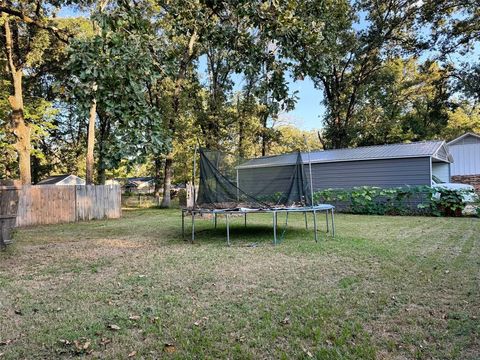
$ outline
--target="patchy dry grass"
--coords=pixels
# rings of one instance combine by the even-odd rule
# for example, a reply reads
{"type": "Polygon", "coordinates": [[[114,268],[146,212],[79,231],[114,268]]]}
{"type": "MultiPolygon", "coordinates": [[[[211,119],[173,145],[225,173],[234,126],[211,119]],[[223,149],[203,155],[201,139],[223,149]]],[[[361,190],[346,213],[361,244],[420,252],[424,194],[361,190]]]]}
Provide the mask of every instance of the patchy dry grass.
{"type": "Polygon", "coordinates": [[[304,229],[301,215],[289,217],[290,227],[282,244],[276,247],[271,245],[271,217],[267,215],[251,215],[249,228],[243,229],[242,218],[235,218],[232,233],[233,247],[226,247],[223,224],[215,231],[209,221],[199,221],[196,244],[181,241],[179,211],[137,210],[124,213],[124,219],[21,229],[16,235],[16,244],[0,255],[0,358],[56,358],[82,356],[97,358],[234,358],[408,359],[415,358],[474,359],[480,357],[480,221],[473,219],[453,219],[338,215],[337,220],[337,238],[315,243],[311,232],[304,229]]]}

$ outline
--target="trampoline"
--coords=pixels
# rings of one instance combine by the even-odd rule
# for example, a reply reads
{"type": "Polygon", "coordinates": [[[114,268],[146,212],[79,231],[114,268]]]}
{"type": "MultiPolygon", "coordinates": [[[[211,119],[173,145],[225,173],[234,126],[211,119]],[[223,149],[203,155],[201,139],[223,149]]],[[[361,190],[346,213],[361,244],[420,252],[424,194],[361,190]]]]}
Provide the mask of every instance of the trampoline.
{"type": "MultiPolygon", "coordinates": [[[[279,214],[285,214],[285,227],[280,238],[281,242],[288,225],[288,214],[293,213],[304,213],[305,226],[308,230],[308,218],[307,214],[311,213],[313,218],[314,240],[318,242],[318,228],[317,213],[325,213],[326,229],[326,234],[331,233],[332,237],[335,237],[334,206],[329,204],[314,204],[314,198],[310,162],[310,180],[307,180],[301,154],[297,152],[295,165],[292,166],[291,173],[270,182],[262,188],[250,188],[247,192],[239,186],[238,166],[245,160],[216,151],[200,149],[200,180],[198,188],[198,198],[195,189],[193,194],[194,204],[192,208],[181,208],[182,230],[182,236],[185,240],[185,218],[191,215],[191,240],[195,241],[195,224],[196,216],[210,215],[216,229],[219,216],[225,217],[226,227],[226,239],[227,245],[231,245],[230,236],[230,217],[237,215],[243,216],[245,228],[247,224],[247,215],[252,214],[267,213],[272,214],[273,244],[277,245],[279,241],[278,231],[278,218],[279,214]]],[[[193,178],[195,181],[197,149],[195,149],[193,178]]]]}
{"type": "Polygon", "coordinates": [[[230,216],[235,215],[243,215],[244,219],[244,226],[247,227],[247,214],[272,213],[273,237],[273,242],[276,246],[278,242],[278,236],[277,232],[278,226],[278,214],[286,214],[285,226],[288,226],[288,213],[303,213],[304,215],[306,229],[308,229],[308,222],[307,213],[313,213],[313,219],[314,239],[318,243],[318,236],[317,213],[321,212],[325,212],[326,230],[327,235],[331,231],[332,237],[335,237],[334,206],[329,204],[320,204],[315,206],[305,207],[276,208],[266,209],[252,209],[248,208],[228,209],[182,209],[182,238],[185,239],[185,218],[190,212],[191,220],[191,241],[195,241],[195,215],[202,215],[207,214],[211,215],[214,224],[214,228],[217,228],[218,219],[218,215],[224,215],[226,223],[226,237],[227,245],[231,246],[230,237],[230,216]]]}

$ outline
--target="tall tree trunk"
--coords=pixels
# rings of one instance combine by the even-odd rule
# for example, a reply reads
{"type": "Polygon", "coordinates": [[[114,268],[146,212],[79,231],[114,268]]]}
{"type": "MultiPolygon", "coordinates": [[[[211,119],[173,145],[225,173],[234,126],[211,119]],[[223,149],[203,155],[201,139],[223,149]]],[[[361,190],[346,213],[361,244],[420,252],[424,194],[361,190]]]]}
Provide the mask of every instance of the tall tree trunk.
{"type": "Polygon", "coordinates": [[[106,151],[105,147],[108,142],[111,129],[111,120],[109,116],[102,109],[97,107],[97,114],[99,122],[97,138],[98,142],[98,148],[97,158],[98,156],[97,165],[97,184],[104,185],[106,180],[106,165],[105,161],[106,155],[105,153],[106,151]]]}
{"type": "Polygon", "coordinates": [[[155,170],[155,182],[154,193],[155,201],[157,205],[160,205],[161,192],[162,188],[161,186],[162,182],[161,183],[162,177],[162,161],[159,155],[157,155],[154,160],[155,170]]]}
{"type": "Polygon", "coordinates": [[[268,118],[268,114],[264,114],[262,121],[262,127],[263,125],[262,132],[262,156],[266,156],[267,152],[268,138],[267,130],[268,132],[267,126],[268,118]]]}
{"type": "Polygon", "coordinates": [[[242,160],[245,156],[244,145],[244,120],[242,117],[239,122],[239,132],[238,151],[239,155],[242,160]]]}
{"type": "MultiPolygon", "coordinates": [[[[192,61],[193,49],[198,36],[195,29],[190,37],[187,49],[186,49],[183,57],[175,84],[175,88],[172,101],[172,106],[173,110],[169,120],[168,129],[173,139],[175,131],[175,121],[180,117],[180,98],[183,82],[186,76],[187,70],[190,63],[192,61]]],[[[163,195],[162,201],[160,206],[165,208],[170,207],[171,201],[170,191],[173,172],[173,150],[167,154],[165,163],[164,172],[163,195]]]]}
{"type": "Polygon", "coordinates": [[[5,46],[8,67],[13,85],[13,95],[9,96],[9,102],[12,110],[11,121],[14,134],[16,138],[15,148],[18,154],[19,168],[20,177],[22,184],[31,185],[31,166],[30,162],[31,144],[31,129],[29,125],[25,123],[24,114],[22,81],[23,73],[21,67],[17,68],[14,63],[13,48],[13,42],[12,33],[7,16],[2,16],[4,20],[5,46]]]}
{"type": "Polygon", "coordinates": [[[91,103],[89,119],[88,125],[87,142],[86,170],[86,184],[93,184],[94,162],[94,156],[95,134],[96,108],[96,99],[94,98],[91,103]]]}
{"type": "Polygon", "coordinates": [[[164,174],[163,199],[162,197],[162,200],[161,207],[169,207],[171,203],[171,192],[170,194],[171,187],[171,183],[173,172],[173,156],[170,152],[170,154],[168,154],[165,161],[164,174]]]}

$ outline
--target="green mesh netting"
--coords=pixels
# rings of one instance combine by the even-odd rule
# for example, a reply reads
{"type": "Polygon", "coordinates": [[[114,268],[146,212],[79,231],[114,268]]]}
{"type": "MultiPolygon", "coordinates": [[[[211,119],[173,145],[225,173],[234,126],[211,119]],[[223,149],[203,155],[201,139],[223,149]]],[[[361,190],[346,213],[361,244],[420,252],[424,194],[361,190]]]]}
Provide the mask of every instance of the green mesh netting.
{"type": "Polygon", "coordinates": [[[196,206],[204,208],[229,209],[236,208],[251,208],[262,209],[275,207],[312,206],[309,181],[306,175],[300,151],[296,154],[296,163],[283,166],[263,167],[260,172],[256,169],[246,169],[241,166],[244,161],[234,156],[215,151],[200,149],[200,179],[196,206]]]}

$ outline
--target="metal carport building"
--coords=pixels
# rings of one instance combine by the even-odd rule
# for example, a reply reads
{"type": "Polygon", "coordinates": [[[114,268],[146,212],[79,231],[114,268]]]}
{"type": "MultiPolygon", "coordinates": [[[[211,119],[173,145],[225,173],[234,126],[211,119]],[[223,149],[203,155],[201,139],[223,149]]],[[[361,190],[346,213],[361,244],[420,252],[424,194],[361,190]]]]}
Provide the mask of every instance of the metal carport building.
{"type": "MultiPolygon", "coordinates": [[[[392,187],[424,185],[431,186],[433,174],[447,183],[450,179],[450,163],[453,161],[445,141],[426,141],[420,142],[351,148],[310,152],[301,154],[306,173],[311,162],[313,187],[314,191],[329,189],[350,188],[360,186],[392,187]]],[[[297,158],[297,153],[290,153],[281,155],[261,157],[249,160],[237,167],[237,179],[239,187],[245,192],[260,195],[267,195],[274,194],[284,183],[289,181],[297,158]]]]}

